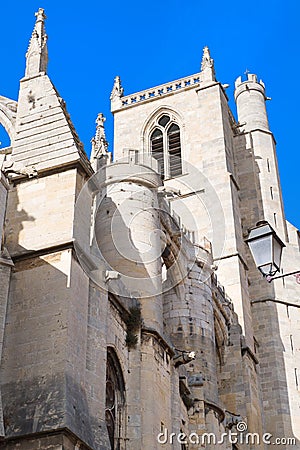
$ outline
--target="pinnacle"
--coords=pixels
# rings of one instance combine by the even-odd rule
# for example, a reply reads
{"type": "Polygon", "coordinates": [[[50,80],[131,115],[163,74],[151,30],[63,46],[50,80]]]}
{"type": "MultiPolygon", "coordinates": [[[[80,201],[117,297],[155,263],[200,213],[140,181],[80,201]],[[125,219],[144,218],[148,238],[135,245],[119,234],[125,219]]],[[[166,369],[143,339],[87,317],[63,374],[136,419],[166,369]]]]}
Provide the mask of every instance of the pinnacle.
{"type": "Polygon", "coordinates": [[[215,77],[214,60],[211,58],[210,53],[208,46],[205,46],[203,50],[203,54],[201,63],[202,81],[203,82],[208,82],[215,81],[215,77]]]}
{"type": "Polygon", "coordinates": [[[91,157],[90,160],[93,168],[96,172],[105,160],[105,163],[109,163],[111,160],[111,155],[108,151],[108,143],[106,139],[104,124],[106,119],[102,112],[97,115],[96,122],[96,132],[95,137],[93,137],[91,141],[92,145],[91,157]]]}
{"type": "Polygon", "coordinates": [[[29,44],[28,50],[26,54],[26,69],[25,76],[30,77],[35,76],[41,73],[46,73],[47,63],[48,63],[47,42],[47,37],[44,24],[46,17],[45,13],[43,8],[39,8],[35,14],[36,20],[29,44]]]}
{"type": "Polygon", "coordinates": [[[202,71],[206,68],[213,68],[214,66],[214,62],[210,55],[210,52],[208,46],[205,46],[203,50],[203,53],[201,65],[201,69],[202,71]]]}

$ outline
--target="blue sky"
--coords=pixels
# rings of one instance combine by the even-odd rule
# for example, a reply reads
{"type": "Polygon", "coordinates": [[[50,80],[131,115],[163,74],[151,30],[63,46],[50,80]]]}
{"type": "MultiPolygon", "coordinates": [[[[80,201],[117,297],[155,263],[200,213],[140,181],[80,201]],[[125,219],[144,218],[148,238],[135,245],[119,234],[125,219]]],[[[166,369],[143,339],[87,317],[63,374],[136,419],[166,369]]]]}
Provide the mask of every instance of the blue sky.
{"type": "MultiPolygon", "coordinates": [[[[142,2],[132,1],[96,2],[88,0],[80,2],[45,0],[27,2],[3,2],[1,6],[0,49],[1,55],[0,94],[17,100],[19,80],[24,75],[25,55],[35,19],[34,13],[40,7],[44,7],[47,17],[46,28],[48,36],[49,58],[48,73],[61,95],[65,99],[74,124],[87,152],[90,153],[90,140],[94,133],[96,113],[103,112],[107,118],[106,127],[111,150],[113,121],[110,112],[109,97],[115,75],[120,75],[126,94],[182,77],[199,71],[203,46],[208,45],[215,62],[217,79],[223,83],[229,83],[230,104],[234,112],[233,89],[235,79],[247,69],[256,74],[266,83],[267,95],[273,99],[267,105],[271,129],[275,135],[286,215],[291,222],[300,228],[300,209],[298,205],[298,186],[300,155],[297,133],[299,129],[299,105],[300,95],[298,86],[299,68],[299,6],[297,1],[266,0],[262,2],[220,1],[209,2],[196,0],[187,2],[173,0],[142,2]]],[[[5,146],[5,136],[0,135],[0,139],[5,146]]]]}

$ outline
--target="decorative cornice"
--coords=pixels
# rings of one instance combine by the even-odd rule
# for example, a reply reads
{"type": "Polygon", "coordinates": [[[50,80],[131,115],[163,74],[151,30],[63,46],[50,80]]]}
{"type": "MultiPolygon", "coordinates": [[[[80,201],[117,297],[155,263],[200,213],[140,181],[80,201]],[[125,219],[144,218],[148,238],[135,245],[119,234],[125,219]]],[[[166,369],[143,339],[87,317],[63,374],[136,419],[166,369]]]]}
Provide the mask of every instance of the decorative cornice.
{"type": "Polygon", "coordinates": [[[134,106],[134,105],[154,100],[155,99],[168,96],[174,94],[178,92],[187,90],[195,87],[199,87],[201,80],[201,73],[197,73],[192,75],[163,84],[135,93],[125,96],[119,96],[119,100],[118,104],[114,103],[111,95],[112,102],[111,107],[112,112],[134,106]]]}

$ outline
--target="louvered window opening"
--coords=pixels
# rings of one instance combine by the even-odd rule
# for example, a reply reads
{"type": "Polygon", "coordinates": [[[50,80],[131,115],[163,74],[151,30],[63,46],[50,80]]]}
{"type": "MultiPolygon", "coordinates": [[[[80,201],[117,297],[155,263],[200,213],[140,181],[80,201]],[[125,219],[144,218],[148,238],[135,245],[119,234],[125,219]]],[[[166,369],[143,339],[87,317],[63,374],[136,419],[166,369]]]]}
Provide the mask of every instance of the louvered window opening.
{"type": "Polygon", "coordinates": [[[152,156],[158,161],[162,179],[169,177],[174,177],[182,174],[181,144],[179,125],[171,122],[169,115],[163,115],[157,122],[159,127],[155,128],[150,137],[151,151],[152,156]]]}
{"type": "Polygon", "coordinates": [[[159,170],[162,178],[164,178],[164,173],[165,175],[164,168],[164,157],[163,140],[163,136],[162,132],[158,129],[155,129],[151,136],[151,152],[153,157],[158,161],[159,165],[159,170]]]}
{"type": "Polygon", "coordinates": [[[168,135],[168,150],[169,154],[170,176],[172,177],[177,176],[182,174],[181,150],[180,135],[180,131],[178,125],[174,124],[169,128],[167,135],[168,135]]]}

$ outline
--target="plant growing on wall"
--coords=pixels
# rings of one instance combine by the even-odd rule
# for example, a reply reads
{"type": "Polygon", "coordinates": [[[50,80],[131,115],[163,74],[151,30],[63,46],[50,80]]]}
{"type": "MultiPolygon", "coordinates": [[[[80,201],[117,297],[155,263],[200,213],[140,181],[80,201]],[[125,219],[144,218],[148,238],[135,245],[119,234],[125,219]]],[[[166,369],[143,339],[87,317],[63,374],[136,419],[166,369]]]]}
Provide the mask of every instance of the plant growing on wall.
{"type": "Polygon", "coordinates": [[[136,306],[129,308],[129,313],[125,321],[127,329],[126,340],[126,344],[129,350],[130,349],[135,348],[138,341],[138,334],[137,334],[141,326],[142,321],[141,316],[141,311],[140,306],[136,306]]]}

